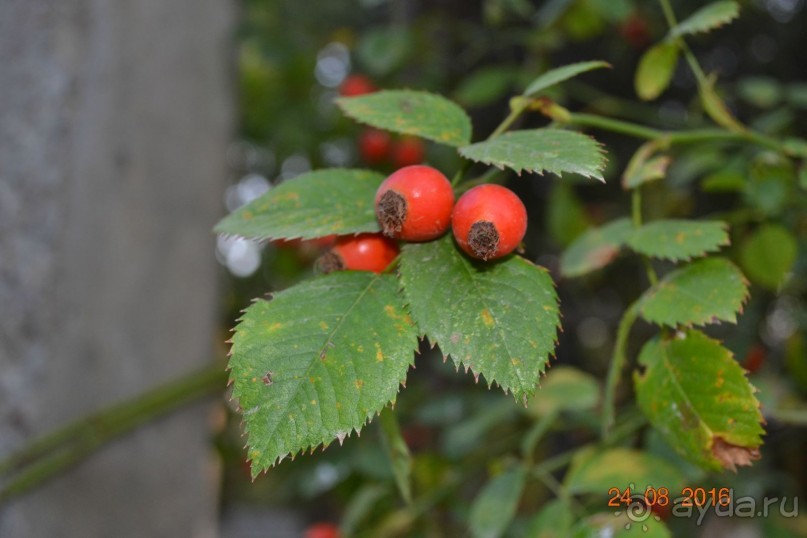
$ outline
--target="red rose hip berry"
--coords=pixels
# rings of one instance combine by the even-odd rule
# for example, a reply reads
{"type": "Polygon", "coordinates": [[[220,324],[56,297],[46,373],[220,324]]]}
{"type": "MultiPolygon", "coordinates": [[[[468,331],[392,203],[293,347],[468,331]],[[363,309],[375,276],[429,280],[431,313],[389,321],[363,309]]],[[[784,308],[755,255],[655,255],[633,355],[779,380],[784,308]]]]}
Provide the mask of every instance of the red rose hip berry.
{"type": "Polygon", "coordinates": [[[397,170],[382,183],[377,191],[375,201],[376,215],[385,235],[408,241],[426,241],[434,239],[444,234],[450,225],[454,196],[450,182],[442,173],[431,167],[423,165],[412,165],[397,170]]]}
{"type": "Polygon", "coordinates": [[[359,138],[359,151],[364,162],[368,164],[377,164],[383,162],[389,156],[392,145],[391,137],[386,132],[376,129],[366,129],[361,134],[359,138]]]}
{"type": "Polygon", "coordinates": [[[346,77],[339,88],[339,95],[346,97],[351,97],[363,95],[376,92],[378,89],[372,81],[366,76],[362,74],[354,74],[346,77]]]}
{"type": "Polygon", "coordinates": [[[317,268],[324,273],[328,273],[339,270],[350,270],[371,271],[377,273],[383,272],[400,252],[396,242],[379,234],[366,233],[355,236],[348,236],[337,239],[335,244],[329,252],[320,257],[317,263],[317,268]]]}
{"type": "Polygon", "coordinates": [[[475,187],[469,190],[459,198],[452,214],[452,229],[457,242],[464,252],[477,259],[488,260],[502,257],[510,253],[519,245],[525,234],[527,225],[527,215],[525,207],[517,195],[508,189],[498,185],[489,184],[475,187]]]}
{"type": "Polygon", "coordinates": [[[419,139],[415,137],[404,137],[392,146],[392,158],[393,164],[398,168],[422,163],[425,156],[425,150],[423,142],[419,139]]]}

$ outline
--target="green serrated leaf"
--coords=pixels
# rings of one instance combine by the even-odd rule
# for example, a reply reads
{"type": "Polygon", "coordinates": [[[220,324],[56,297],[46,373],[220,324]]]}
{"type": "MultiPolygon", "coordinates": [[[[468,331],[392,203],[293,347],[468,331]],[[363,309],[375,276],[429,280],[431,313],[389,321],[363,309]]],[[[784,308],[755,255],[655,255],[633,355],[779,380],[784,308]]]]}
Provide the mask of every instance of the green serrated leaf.
{"type": "Polygon", "coordinates": [[[670,157],[666,155],[655,155],[660,150],[658,141],[651,141],[644,144],[634,153],[625,170],[622,177],[622,186],[626,189],[633,189],[647,183],[664,178],[671,161],[670,157]]]}
{"type": "Polygon", "coordinates": [[[699,260],[668,274],[655,285],[646,291],[639,300],[639,311],[643,318],[652,323],[671,326],[686,325],[702,325],[723,321],[736,323],[736,316],[748,296],[748,283],[738,268],[725,258],[717,257],[699,260]]]}
{"type": "Polygon", "coordinates": [[[669,85],[678,62],[679,50],[677,43],[663,42],[654,46],[644,53],[640,61],[635,74],[634,85],[638,96],[642,99],[647,101],[656,99],[669,85]]]}
{"type": "Polygon", "coordinates": [[[626,218],[622,218],[613,221],[601,227],[589,230],[583,234],[567,249],[562,254],[560,264],[561,274],[568,278],[578,277],[606,266],[614,260],[625,242],[633,230],[630,220],[626,218]]]}
{"type": "Polygon", "coordinates": [[[594,377],[576,368],[565,366],[558,366],[551,369],[537,392],[529,401],[527,412],[538,417],[545,416],[562,411],[578,411],[592,409],[596,406],[600,398],[600,386],[594,377]],[[574,398],[570,398],[569,394],[574,394],[574,398]]]}
{"type": "Polygon", "coordinates": [[[471,505],[469,524],[472,536],[476,538],[497,538],[503,535],[514,516],[526,481],[526,472],[522,466],[517,466],[498,475],[485,485],[471,505]]]}
{"type": "Polygon", "coordinates": [[[464,146],[471,141],[471,122],[464,110],[451,101],[441,96],[422,91],[406,90],[386,90],[355,97],[339,97],[336,102],[346,115],[357,121],[382,129],[403,134],[409,134],[453,146],[464,146]]]}
{"type": "Polygon", "coordinates": [[[543,128],[545,129],[524,130],[507,132],[486,141],[463,147],[459,149],[460,154],[467,159],[495,166],[501,169],[506,167],[520,173],[524,171],[537,173],[550,172],[560,176],[562,172],[575,173],[604,181],[602,174],[606,161],[601,148],[594,139],[586,135],[572,131],[557,129],[543,128]]]}
{"type": "Polygon", "coordinates": [[[410,474],[412,470],[412,457],[408,447],[401,433],[397,419],[391,409],[384,409],[379,416],[382,443],[392,468],[396,483],[403,499],[408,504],[412,502],[410,474]]]}
{"type": "Polygon", "coordinates": [[[739,16],[739,4],[733,1],[719,1],[705,6],[701,8],[671,29],[669,33],[669,38],[676,38],[681,36],[708,32],[729,23],[739,16]]]}
{"type": "Polygon", "coordinates": [[[628,245],[635,251],[647,256],[675,261],[688,260],[694,257],[699,257],[711,252],[715,252],[730,242],[727,230],[727,225],[723,222],[715,221],[676,220],[671,219],[650,222],[635,230],[627,240],[628,245]]]}
{"type": "Polygon", "coordinates": [[[743,241],[740,251],[740,261],[750,280],[770,290],[776,291],[784,281],[794,265],[798,251],[798,243],[793,234],[786,228],[777,224],[765,224],[743,241]]]}
{"type": "Polygon", "coordinates": [[[345,438],[353,431],[357,431],[396,396],[417,348],[416,331],[398,293],[397,281],[390,275],[346,271],[315,278],[276,294],[271,301],[258,300],[248,308],[235,329],[230,362],[233,393],[243,412],[253,476],[266,469],[287,455],[345,438]]]}
{"type": "Polygon", "coordinates": [[[739,465],[750,465],[751,461],[759,457],[758,451],[764,431],[761,425],[763,421],[758,402],[744,372],[729,350],[699,331],[690,330],[682,336],[667,340],[654,339],[646,344],[640,353],[639,362],[645,369],[643,373],[634,375],[638,404],[651,423],[680,455],[699,466],[712,470],[734,469],[739,465]]]}
{"type": "Polygon", "coordinates": [[[547,271],[517,256],[511,256],[492,263],[473,261],[459,252],[451,236],[437,241],[406,245],[401,256],[400,279],[413,316],[421,331],[459,366],[469,369],[477,376],[481,374],[490,383],[496,383],[519,398],[532,394],[554,348],[560,320],[557,297],[552,280],[547,271]]]}
{"type": "Polygon", "coordinates": [[[385,177],[372,171],[347,169],[327,169],[306,173],[284,182],[248,204],[238,209],[220,221],[213,230],[218,233],[230,234],[259,239],[290,239],[297,238],[310,239],[333,234],[342,235],[366,232],[379,232],[380,228],[376,219],[374,205],[375,192],[385,177]]]}
{"type": "Polygon", "coordinates": [[[647,487],[664,487],[673,491],[684,485],[679,471],[674,467],[662,459],[642,451],[620,447],[601,450],[595,449],[585,449],[578,451],[564,480],[564,485],[571,494],[591,493],[605,495],[609,489],[616,487],[623,491],[630,486],[632,492],[643,495],[647,487]]]}
{"type": "Polygon", "coordinates": [[[558,83],[566,80],[588,71],[600,68],[611,68],[609,63],[602,61],[587,61],[585,62],[580,62],[556,68],[542,74],[529,84],[523,95],[526,96],[532,96],[558,83]]]}

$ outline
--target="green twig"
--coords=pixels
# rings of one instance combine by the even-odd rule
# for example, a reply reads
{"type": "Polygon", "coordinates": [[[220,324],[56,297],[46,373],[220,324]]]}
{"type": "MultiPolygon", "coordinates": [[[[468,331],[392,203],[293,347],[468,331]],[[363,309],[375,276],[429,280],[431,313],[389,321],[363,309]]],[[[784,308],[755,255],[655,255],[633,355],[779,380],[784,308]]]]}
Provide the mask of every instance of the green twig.
{"type": "Polygon", "coordinates": [[[616,390],[626,362],[626,347],[630,330],[638,315],[639,307],[639,302],[637,301],[630,305],[623,315],[618,327],[616,340],[613,355],[607,376],[602,411],[602,429],[601,436],[604,441],[608,441],[615,418],[615,408],[616,390]]]}
{"type": "MultiPolygon", "coordinates": [[[[641,209],[642,205],[641,198],[641,188],[637,187],[632,192],[632,221],[634,228],[639,229],[642,225],[642,214],[641,209]]],[[[651,285],[657,284],[658,278],[655,270],[652,266],[649,259],[645,256],[641,256],[644,267],[649,281],[651,285]]]]}
{"type": "Polygon", "coordinates": [[[226,380],[226,373],[220,362],[216,364],[93,415],[81,419],[32,441],[19,450],[0,462],[0,474],[17,473],[11,481],[0,490],[0,502],[22,494],[83,459],[111,440],[157,417],[202,397],[222,391],[226,380]]]}
{"type": "Polygon", "coordinates": [[[708,142],[752,143],[779,152],[786,152],[783,144],[771,137],[751,131],[735,132],[717,128],[712,128],[672,131],[667,131],[630,122],[591,114],[579,113],[572,113],[569,120],[570,124],[586,127],[593,127],[608,131],[648,140],[662,140],[670,144],[694,144],[708,142]]]}

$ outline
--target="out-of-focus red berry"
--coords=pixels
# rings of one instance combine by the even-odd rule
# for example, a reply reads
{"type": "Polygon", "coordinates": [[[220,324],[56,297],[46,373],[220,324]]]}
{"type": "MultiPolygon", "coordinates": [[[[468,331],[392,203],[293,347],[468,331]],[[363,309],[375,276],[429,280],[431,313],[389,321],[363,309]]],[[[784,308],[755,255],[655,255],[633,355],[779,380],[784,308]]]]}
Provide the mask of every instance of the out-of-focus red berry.
{"type": "Polygon", "coordinates": [[[750,374],[756,373],[763,365],[766,359],[767,351],[761,344],[754,344],[748,351],[742,365],[750,374]]]}
{"type": "Polygon", "coordinates": [[[332,523],[326,522],[322,522],[313,524],[306,529],[304,536],[304,538],[340,538],[341,535],[337,526],[332,523]]]}
{"type": "Polygon", "coordinates": [[[402,138],[394,144],[392,151],[392,161],[396,168],[401,168],[412,165],[422,164],[425,156],[425,148],[423,143],[419,138],[406,136],[402,138]]]}
{"type": "Polygon", "coordinates": [[[359,137],[359,151],[363,161],[368,164],[377,164],[386,160],[390,153],[392,143],[390,135],[385,131],[369,128],[363,131],[359,137]]]}
{"type": "Polygon", "coordinates": [[[340,96],[349,97],[358,96],[374,92],[378,90],[374,83],[366,76],[362,74],[354,74],[346,77],[340,86],[339,90],[340,96]]]}
{"type": "Polygon", "coordinates": [[[619,33],[626,42],[633,47],[640,49],[645,47],[650,43],[651,39],[649,27],[645,18],[636,13],[632,13],[622,21],[619,27],[619,33]]]}

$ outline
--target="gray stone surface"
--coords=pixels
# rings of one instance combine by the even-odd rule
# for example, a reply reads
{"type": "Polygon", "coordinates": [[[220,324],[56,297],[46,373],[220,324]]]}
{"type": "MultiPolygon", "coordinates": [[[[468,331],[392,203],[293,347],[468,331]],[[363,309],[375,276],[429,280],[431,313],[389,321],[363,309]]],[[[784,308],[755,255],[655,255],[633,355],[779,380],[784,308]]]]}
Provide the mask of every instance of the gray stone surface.
{"type": "MultiPolygon", "coordinates": [[[[211,357],[216,325],[216,268],[210,229],[222,212],[219,202],[226,172],[224,152],[232,130],[231,43],[236,3],[216,0],[139,0],[135,2],[104,0],[1,0],[0,5],[0,457],[37,434],[203,365],[211,357]]],[[[218,471],[210,448],[209,403],[179,412],[110,445],[74,469],[27,496],[0,507],[0,538],[216,536],[218,471]]]]}

